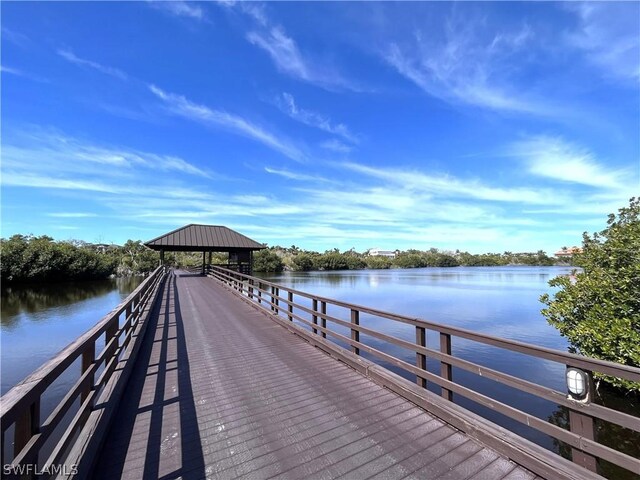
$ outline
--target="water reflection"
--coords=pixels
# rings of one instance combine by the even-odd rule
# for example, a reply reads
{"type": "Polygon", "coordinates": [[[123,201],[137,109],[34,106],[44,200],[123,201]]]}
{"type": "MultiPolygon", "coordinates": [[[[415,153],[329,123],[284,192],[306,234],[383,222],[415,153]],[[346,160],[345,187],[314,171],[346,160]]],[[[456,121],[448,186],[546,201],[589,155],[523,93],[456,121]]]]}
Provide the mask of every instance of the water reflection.
{"type": "Polygon", "coordinates": [[[78,282],[68,282],[60,284],[47,284],[21,285],[5,287],[1,289],[1,323],[3,327],[9,327],[18,319],[18,315],[22,313],[30,314],[45,311],[49,309],[72,304],[88,299],[105,295],[116,290],[121,294],[127,295],[137,287],[141,281],[141,277],[128,277],[100,281],[78,282]]]}
{"type": "Polygon", "coordinates": [[[45,362],[72,341],[90,328],[117,305],[141,283],[143,277],[132,277],[97,281],[73,282],[45,285],[21,285],[2,288],[1,307],[0,340],[2,360],[1,367],[1,390],[3,394],[45,362]]]}

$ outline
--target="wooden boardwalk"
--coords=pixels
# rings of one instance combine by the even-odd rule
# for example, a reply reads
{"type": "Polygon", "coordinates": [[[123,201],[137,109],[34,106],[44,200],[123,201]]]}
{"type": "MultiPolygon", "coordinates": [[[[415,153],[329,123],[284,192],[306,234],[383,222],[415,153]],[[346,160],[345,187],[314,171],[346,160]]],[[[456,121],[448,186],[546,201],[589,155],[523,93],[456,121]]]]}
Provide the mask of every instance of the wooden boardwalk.
{"type": "Polygon", "coordinates": [[[167,279],[130,379],[94,471],[94,478],[164,479],[235,478],[368,478],[533,479],[538,477],[439,420],[398,395],[378,385],[314,347],[241,300],[212,278],[178,272],[167,279]]]}

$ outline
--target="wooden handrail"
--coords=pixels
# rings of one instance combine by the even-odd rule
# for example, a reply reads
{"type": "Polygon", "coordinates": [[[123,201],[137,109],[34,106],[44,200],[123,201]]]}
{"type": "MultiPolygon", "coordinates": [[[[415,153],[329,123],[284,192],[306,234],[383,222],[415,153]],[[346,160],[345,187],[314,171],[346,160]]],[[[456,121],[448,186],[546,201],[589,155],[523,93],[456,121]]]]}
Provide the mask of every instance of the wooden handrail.
{"type": "Polygon", "coordinates": [[[210,266],[210,272],[214,269],[243,278],[256,280],[265,285],[279,288],[299,296],[351,310],[358,310],[359,312],[432,330],[485,344],[518,352],[557,362],[622,378],[640,383],[640,372],[639,368],[599,359],[592,358],[514,340],[510,340],[465,329],[432,322],[416,317],[410,317],[373,308],[316,295],[290,288],[255,277],[240,273],[217,266],[210,266]]]}
{"type": "Polygon", "coordinates": [[[14,427],[14,451],[11,459],[3,458],[3,463],[16,467],[27,464],[38,464],[42,448],[79,398],[81,405],[70,424],[60,438],[56,438],[52,454],[46,459],[48,464],[58,462],[77,432],[82,428],[101,390],[111,377],[121,355],[128,346],[132,334],[143,312],[154,298],[158,286],[166,274],[165,268],[161,266],[152,273],[124,300],[94,326],[63,349],[58,354],[16,385],[0,398],[0,427],[4,446],[6,431],[14,427]],[[40,418],[40,399],[50,385],[79,358],[83,359],[79,378],[54,408],[53,412],[41,423],[40,418]],[[102,351],[96,357],[96,341],[104,335],[105,339],[102,351]],[[101,366],[105,366],[97,382],[94,376],[101,366]],[[124,312],[124,317],[121,326],[121,317],[124,312]]]}
{"type": "Polygon", "coordinates": [[[452,354],[451,345],[453,339],[460,338],[583,369],[589,372],[597,372],[640,383],[640,368],[587,357],[440,324],[315,295],[220,267],[210,266],[207,274],[229,286],[245,300],[279,318],[295,321],[309,328],[309,334],[337,340],[347,345],[352,353],[366,352],[415,376],[418,384],[425,387],[428,381],[440,386],[445,399],[452,400],[453,394],[460,395],[571,446],[574,461],[589,469],[596,470],[596,457],[636,473],[640,473],[640,460],[596,441],[592,433],[571,424],[569,431],[455,382],[451,375],[453,366],[568,408],[571,414],[582,424],[584,419],[591,423],[594,418],[640,432],[640,418],[602,405],[578,402],[568,397],[566,393],[459,358],[452,354]],[[362,325],[360,317],[362,313],[416,326],[416,343],[383,333],[362,325]],[[417,364],[414,365],[362,342],[360,333],[403,348],[416,354],[417,364]],[[440,349],[427,348],[424,338],[427,330],[438,332],[440,336],[440,349]],[[426,358],[432,358],[441,362],[439,376],[426,370],[426,358]],[[327,304],[344,309],[345,318],[327,314],[327,304]],[[345,327],[346,334],[339,333],[327,327],[327,323],[345,327]],[[294,301],[294,296],[310,300],[310,307],[294,301]]]}

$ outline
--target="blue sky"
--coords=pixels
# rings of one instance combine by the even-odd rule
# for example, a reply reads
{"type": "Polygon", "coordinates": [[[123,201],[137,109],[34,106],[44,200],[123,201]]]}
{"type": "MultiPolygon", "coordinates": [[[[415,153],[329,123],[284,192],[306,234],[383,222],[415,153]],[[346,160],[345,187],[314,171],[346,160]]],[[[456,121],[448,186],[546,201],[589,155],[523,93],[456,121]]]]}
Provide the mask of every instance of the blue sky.
{"type": "Polygon", "coordinates": [[[607,214],[625,206],[631,196],[640,194],[640,3],[392,3],[2,2],[2,236],[31,233],[117,244],[129,238],[147,240],[186,223],[225,224],[259,241],[308,249],[435,248],[481,252],[555,250],[580,243],[582,232],[604,229],[607,214]]]}

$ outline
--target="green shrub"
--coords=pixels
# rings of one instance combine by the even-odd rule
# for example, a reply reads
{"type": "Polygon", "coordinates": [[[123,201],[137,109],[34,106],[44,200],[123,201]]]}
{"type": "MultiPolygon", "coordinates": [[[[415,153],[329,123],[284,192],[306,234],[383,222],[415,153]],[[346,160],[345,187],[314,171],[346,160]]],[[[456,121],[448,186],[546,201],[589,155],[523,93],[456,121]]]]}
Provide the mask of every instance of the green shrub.
{"type": "Polygon", "coordinates": [[[296,271],[308,271],[314,269],[314,256],[308,253],[301,253],[293,256],[293,266],[296,271]]]}
{"type": "Polygon", "coordinates": [[[282,272],[284,265],[280,256],[270,249],[264,249],[254,253],[253,258],[253,270],[257,272],[282,272]]]}
{"type": "MultiPolygon", "coordinates": [[[[570,342],[574,350],[580,354],[636,367],[640,366],[640,199],[632,198],[629,207],[620,209],[618,215],[609,214],[608,225],[602,232],[583,236],[583,252],[574,256],[575,263],[584,270],[575,274],[575,281],[563,276],[552,279],[549,284],[560,289],[552,298],[545,293],[540,300],[548,307],[541,311],[551,324],[559,330],[570,342]]],[[[640,392],[640,384],[602,375],[596,376],[617,387],[640,392]]]]}
{"type": "Polygon", "coordinates": [[[79,280],[103,278],[113,274],[126,275],[145,273],[154,270],[159,262],[158,253],[147,248],[139,241],[129,241],[122,247],[113,246],[106,252],[99,252],[92,245],[76,241],[55,241],[49,236],[37,236],[14,235],[8,239],[0,239],[0,276],[3,282],[12,283],[34,282],[41,283],[70,280],[79,280]]]}

